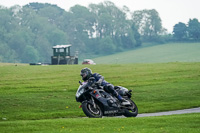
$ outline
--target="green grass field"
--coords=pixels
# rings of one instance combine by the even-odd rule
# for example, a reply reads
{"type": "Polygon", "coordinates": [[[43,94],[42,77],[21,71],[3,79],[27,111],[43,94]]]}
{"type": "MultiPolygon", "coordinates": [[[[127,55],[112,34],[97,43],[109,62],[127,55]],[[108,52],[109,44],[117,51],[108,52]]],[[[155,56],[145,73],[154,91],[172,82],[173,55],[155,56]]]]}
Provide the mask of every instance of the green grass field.
{"type": "Polygon", "coordinates": [[[145,47],[120,53],[107,56],[96,58],[93,60],[98,64],[118,64],[125,63],[123,64],[136,63],[156,63],[175,62],[200,62],[200,43],[169,43],[171,44],[157,45],[149,47],[145,47]]]}
{"type": "Polygon", "coordinates": [[[75,118],[59,119],[37,120],[24,120],[10,121],[0,122],[0,125],[1,133],[57,133],[68,133],[72,132],[79,133],[131,133],[199,133],[200,131],[199,122],[200,124],[200,115],[198,114],[184,114],[182,115],[162,116],[156,117],[134,118],[109,118],[97,119],[75,118]]]}
{"type": "Polygon", "coordinates": [[[112,118],[94,119],[80,118],[85,116],[82,109],[78,108],[80,104],[75,101],[75,94],[79,85],[78,81],[82,79],[79,77],[80,71],[83,67],[90,67],[93,71],[102,74],[107,81],[115,85],[123,86],[133,90],[133,99],[137,105],[140,113],[148,113],[183,109],[196,107],[200,107],[200,43],[182,44],[168,44],[142,48],[122,53],[95,59],[96,65],[87,66],[79,65],[39,66],[30,66],[26,64],[13,64],[9,63],[0,64],[0,133],[25,133],[34,132],[45,133],[76,132],[84,133],[103,132],[108,133],[112,132],[145,133],[149,132],[164,133],[169,133],[173,132],[178,133],[188,132],[193,133],[200,133],[200,113],[166,116],[137,118],[112,118]]]}
{"type": "Polygon", "coordinates": [[[133,90],[133,95],[132,99],[137,103],[139,109],[139,113],[155,112],[191,108],[200,106],[200,63],[158,63],[156,64],[136,64],[94,65],[90,66],[76,65],[46,66],[35,66],[7,64],[0,64],[0,126],[1,132],[74,132],[97,132],[180,132],[184,131],[191,132],[195,132],[199,131],[199,114],[193,114],[169,116],[145,118],[126,118],[122,119],[118,118],[92,119],[77,118],[86,116],[78,106],[81,104],[75,101],[75,95],[78,85],[79,87],[78,81],[82,79],[79,77],[80,71],[83,67],[90,67],[93,71],[102,74],[106,80],[114,84],[123,86],[133,90]],[[97,127],[95,122],[100,124],[97,127]],[[176,128],[180,126],[183,128],[176,128]]]}

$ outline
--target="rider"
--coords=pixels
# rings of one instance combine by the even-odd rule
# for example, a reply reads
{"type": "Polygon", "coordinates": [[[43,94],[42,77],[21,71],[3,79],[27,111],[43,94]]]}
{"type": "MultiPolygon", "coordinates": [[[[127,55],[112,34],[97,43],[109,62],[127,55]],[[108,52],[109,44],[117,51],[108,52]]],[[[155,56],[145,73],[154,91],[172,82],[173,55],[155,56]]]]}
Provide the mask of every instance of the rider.
{"type": "Polygon", "coordinates": [[[114,86],[106,81],[103,76],[97,73],[92,74],[92,70],[88,68],[83,68],[81,71],[80,75],[82,76],[82,80],[85,81],[87,81],[90,77],[94,77],[96,82],[95,84],[101,86],[103,86],[105,91],[106,91],[110,93],[116,97],[121,103],[123,105],[127,105],[131,103],[120,96],[114,88],[114,86]]]}

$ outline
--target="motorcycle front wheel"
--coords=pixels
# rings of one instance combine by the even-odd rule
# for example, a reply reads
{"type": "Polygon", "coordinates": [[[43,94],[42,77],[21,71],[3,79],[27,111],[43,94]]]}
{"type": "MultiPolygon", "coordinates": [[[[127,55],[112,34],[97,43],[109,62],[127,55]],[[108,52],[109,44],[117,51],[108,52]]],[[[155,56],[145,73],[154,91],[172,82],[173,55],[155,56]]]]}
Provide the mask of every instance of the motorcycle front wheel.
{"type": "Polygon", "coordinates": [[[125,110],[124,116],[129,117],[136,117],[138,113],[138,109],[136,104],[130,99],[128,101],[132,104],[128,107],[129,108],[125,110]]]}
{"type": "Polygon", "coordinates": [[[92,118],[101,118],[103,114],[102,111],[98,105],[96,103],[96,109],[91,103],[87,102],[83,102],[82,105],[82,109],[86,116],[92,118]]]}

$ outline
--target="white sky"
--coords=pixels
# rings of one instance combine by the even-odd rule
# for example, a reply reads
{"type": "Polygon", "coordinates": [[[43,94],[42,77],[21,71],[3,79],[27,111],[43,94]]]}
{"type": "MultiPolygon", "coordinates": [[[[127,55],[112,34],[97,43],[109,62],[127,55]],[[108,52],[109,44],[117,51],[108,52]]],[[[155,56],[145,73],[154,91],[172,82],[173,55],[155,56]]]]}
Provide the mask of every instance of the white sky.
{"type": "MultiPolygon", "coordinates": [[[[136,10],[151,9],[156,9],[158,12],[162,21],[163,27],[167,29],[171,33],[173,29],[173,26],[179,22],[182,22],[186,24],[188,23],[189,19],[197,18],[200,22],[200,0],[107,0],[113,2],[118,8],[122,8],[125,4],[130,10],[132,12],[136,10]]],[[[32,2],[46,3],[55,4],[60,7],[68,11],[70,7],[71,7],[77,4],[87,7],[91,3],[97,4],[104,1],[105,0],[0,0],[0,5],[2,5],[6,7],[10,7],[14,5],[18,5],[22,6],[32,2]]]]}

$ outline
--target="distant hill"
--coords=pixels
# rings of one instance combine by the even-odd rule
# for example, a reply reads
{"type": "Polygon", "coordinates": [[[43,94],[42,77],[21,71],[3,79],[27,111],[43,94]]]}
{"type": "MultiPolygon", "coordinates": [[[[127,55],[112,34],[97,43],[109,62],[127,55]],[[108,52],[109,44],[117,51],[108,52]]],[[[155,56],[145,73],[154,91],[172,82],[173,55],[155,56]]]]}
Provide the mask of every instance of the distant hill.
{"type": "Polygon", "coordinates": [[[159,45],[154,46],[141,48],[125,52],[123,52],[116,54],[96,58],[92,59],[98,64],[120,64],[139,63],[155,63],[174,62],[200,62],[200,43],[171,43],[167,44],[159,45]]]}

